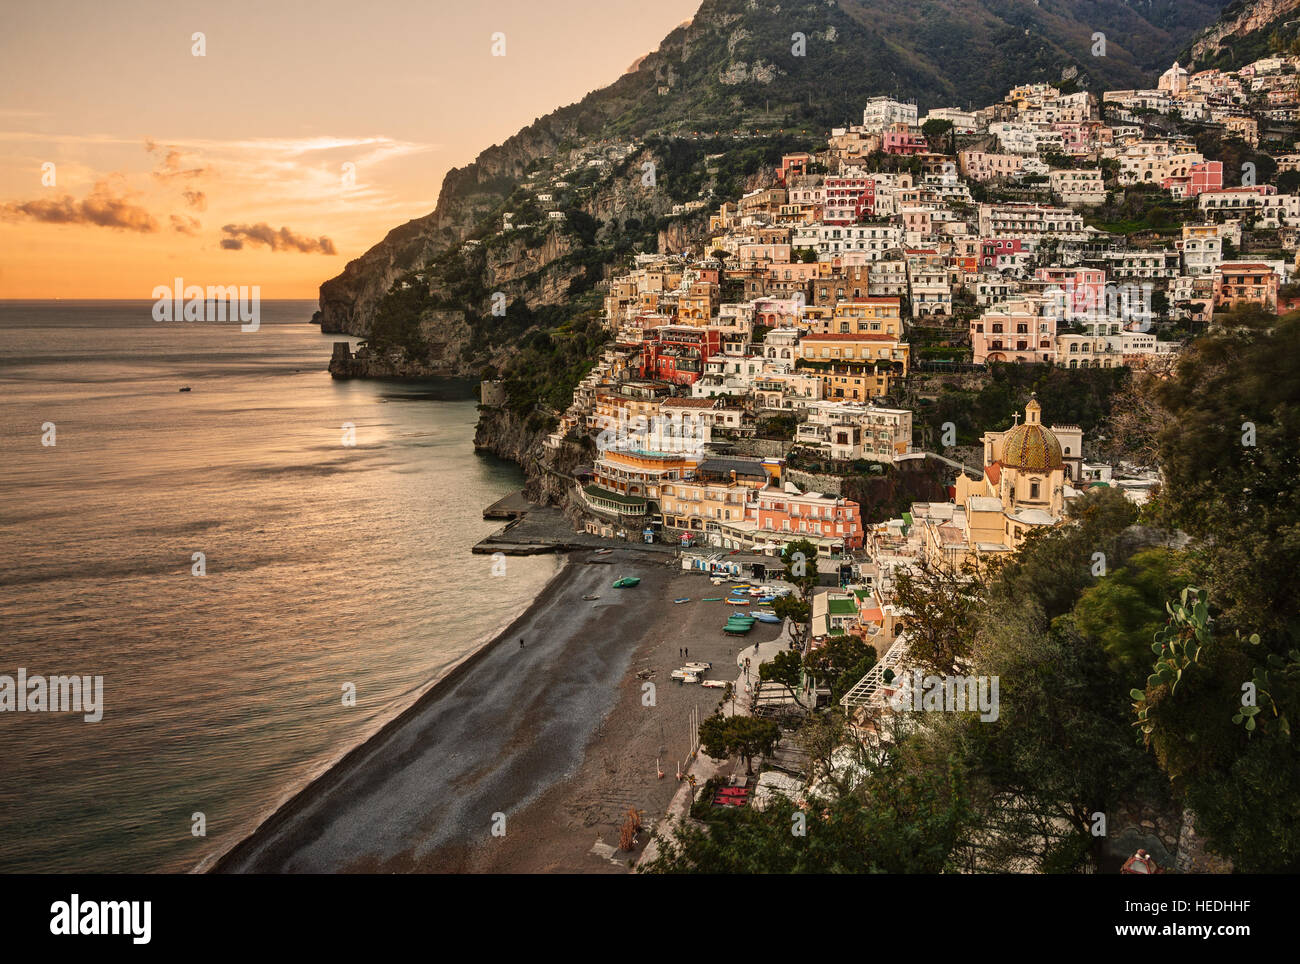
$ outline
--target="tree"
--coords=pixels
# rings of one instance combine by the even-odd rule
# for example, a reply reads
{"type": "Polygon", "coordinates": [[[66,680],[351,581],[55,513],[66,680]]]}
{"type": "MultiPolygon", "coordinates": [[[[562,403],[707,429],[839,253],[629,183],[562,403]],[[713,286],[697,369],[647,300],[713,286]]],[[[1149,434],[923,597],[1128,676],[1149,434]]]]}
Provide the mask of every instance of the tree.
{"type": "Polygon", "coordinates": [[[834,708],[826,712],[812,714],[806,718],[795,735],[795,743],[808,756],[810,772],[809,777],[813,780],[823,779],[834,781],[839,791],[847,791],[848,787],[841,780],[842,775],[835,767],[837,753],[848,741],[851,735],[843,713],[834,708]]]}
{"type": "Polygon", "coordinates": [[[900,571],[896,583],[894,601],[899,616],[899,630],[907,636],[909,653],[924,668],[941,675],[957,673],[968,660],[975,627],[975,617],[981,605],[983,587],[972,567],[966,565],[957,573],[948,567],[924,564],[914,571],[909,569],[900,571]]]}
{"type": "Polygon", "coordinates": [[[1194,340],[1181,354],[1173,376],[1152,387],[1152,397],[1167,413],[1159,437],[1159,456],[1165,484],[1153,512],[1164,525],[1183,529],[1203,547],[1210,579],[1201,586],[1209,591],[1224,631],[1259,632],[1272,652],[1280,654],[1300,644],[1300,568],[1294,564],[1300,553],[1300,399],[1300,312],[1277,318],[1233,313],[1230,329],[1194,340]]]}
{"type": "MultiPolygon", "coordinates": [[[[967,831],[971,818],[962,768],[952,759],[930,756],[923,745],[911,745],[901,732],[895,742],[866,745],[850,741],[848,749],[856,759],[848,774],[823,797],[810,797],[803,803],[778,797],[761,810],[751,807],[710,811],[705,827],[686,820],[676,825],[668,838],[660,837],[658,857],[638,870],[649,873],[937,873],[954,869],[952,854],[967,831]]],[[[822,754],[830,741],[821,740],[822,754]]]]}
{"type": "Polygon", "coordinates": [[[1064,867],[1061,863],[1098,858],[1101,839],[1091,834],[1095,813],[1109,814],[1121,800],[1159,798],[1161,783],[1133,739],[1126,721],[1120,682],[1108,666],[1101,648],[1080,635],[1067,616],[1049,626],[1040,609],[1032,605],[993,611],[983,621],[974,659],[980,674],[999,680],[997,719],[987,722],[974,717],[965,724],[966,759],[973,775],[989,788],[982,811],[989,828],[988,848],[1001,859],[1034,856],[1042,870],[1080,870],[1081,866],[1064,867]]]}
{"type": "Polygon", "coordinates": [[[788,618],[796,623],[805,624],[809,623],[811,607],[808,602],[793,595],[778,596],[773,603],[773,610],[776,615],[784,619],[788,618]]]}
{"type": "Polygon", "coordinates": [[[1166,603],[1185,582],[1185,560],[1172,550],[1156,547],[1137,552],[1125,565],[1111,571],[1094,585],[1084,590],[1073,610],[1074,623],[1084,637],[1097,643],[1105,654],[1112,670],[1130,687],[1139,685],[1150,671],[1151,642],[1167,621],[1166,603]]]}
{"type": "Polygon", "coordinates": [[[802,684],[803,672],[803,664],[798,653],[793,650],[784,650],[777,653],[773,659],[759,665],[759,678],[761,682],[771,681],[783,684],[789,688],[797,704],[804,706],[798,695],[802,684]]]}
{"type": "Polygon", "coordinates": [[[954,126],[953,121],[937,119],[929,119],[922,126],[922,132],[933,150],[941,150],[943,141],[946,135],[949,141],[946,153],[953,154],[953,136],[954,126]]]}
{"type": "Polygon", "coordinates": [[[850,686],[858,681],[875,662],[875,649],[855,635],[830,635],[818,648],[810,650],[804,660],[804,666],[808,673],[831,690],[834,695],[838,688],[841,695],[850,686]],[[861,674],[852,677],[852,671],[870,661],[861,674]],[[851,675],[851,682],[843,685],[851,675]]]}
{"type": "Polygon", "coordinates": [[[864,678],[871,669],[876,665],[878,658],[875,648],[868,646],[864,655],[854,664],[841,674],[832,686],[831,698],[833,703],[837,703],[851,688],[864,678]]]}
{"type": "Polygon", "coordinates": [[[817,562],[818,554],[816,545],[806,539],[789,542],[782,551],[781,557],[786,569],[786,579],[796,586],[801,599],[809,600],[811,592],[817,584],[818,574],[817,562]]]}
{"type": "Polygon", "coordinates": [[[745,761],[747,774],[753,775],[752,760],[755,755],[771,755],[780,737],[780,728],[775,722],[744,716],[724,717],[716,713],[701,723],[699,730],[700,741],[705,752],[716,759],[725,759],[736,754],[745,761]]]}
{"type": "Polygon", "coordinates": [[[1092,488],[1067,505],[1067,523],[1032,531],[1017,552],[1001,566],[996,579],[990,583],[987,598],[1001,610],[1013,611],[1031,604],[1040,606],[1049,621],[1072,611],[1080,594],[1098,579],[1099,563],[1103,563],[1107,569],[1122,565],[1137,547],[1124,531],[1137,520],[1137,509],[1118,489],[1092,488]]]}
{"type": "Polygon", "coordinates": [[[1189,586],[1168,607],[1168,624],[1151,645],[1157,659],[1144,687],[1131,690],[1138,726],[1175,792],[1195,814],[1195,827],[1214,851],[1231,859],[1237,870],[1250,873],[1293,872],[1300,868],[1300,816],[1294,802],[1300,795],[1300,750],[1292,736],[1289,723],[1300,711],[1300,650],[1291,650],[1285,657],[1268,651],[1256,633],[1244,639],[1239,632],[1223,632],[1211,615],[1209,592],[1189,586]]]}

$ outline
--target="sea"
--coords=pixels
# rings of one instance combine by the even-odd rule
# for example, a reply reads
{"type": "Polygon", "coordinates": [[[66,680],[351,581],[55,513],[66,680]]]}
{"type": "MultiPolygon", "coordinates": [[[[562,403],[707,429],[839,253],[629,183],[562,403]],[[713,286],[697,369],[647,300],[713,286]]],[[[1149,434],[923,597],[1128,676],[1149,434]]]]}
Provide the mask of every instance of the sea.
{"type": "Polygon", "coordinates": [[[387,722],[528,607],[558,568],[554,556],[496,558],[469,549],[501,524],[482,520],[482,508],[523,485],[518,467],[473,451],[477,399],[467,384],[332,380],[326,369],[335,340],[310,324],[312,301],[263,301],[257,331],[242,331],[239,322],[157,322],[148,301],[6,301],[0,309],[0,677],[73,675],[102,680],[101,717],[53,708],[0,711],[0,872],[180,872],[200,868],[252,831],[278,805],[387,722]]]}

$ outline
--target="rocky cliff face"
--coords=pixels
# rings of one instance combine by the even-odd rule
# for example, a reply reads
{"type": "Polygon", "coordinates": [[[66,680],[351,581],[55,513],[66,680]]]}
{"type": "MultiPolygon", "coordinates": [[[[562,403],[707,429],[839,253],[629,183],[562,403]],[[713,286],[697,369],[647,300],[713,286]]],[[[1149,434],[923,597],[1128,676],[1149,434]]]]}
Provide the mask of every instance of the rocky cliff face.
{"type": "Polygon", "coordinates": [[[531,501],[541,504],[554,504],[568,509],[573,493],[571,474],[584,461],[584,454],[577,446],[567,445],[558,451],[547,450],[545,444],[550,429],[533,416],[523,417],[505,409],[485,406],[481,408],[474,441],[476,451],[485,452],[518,464],[525,469],[525,493],[531,501]]]}
{"type": "Polygon", "coordinates": [[[509,186],[522,177],[530,163],[555,152],[561,138],[574,136],[574,125],[554,116],[526,128],[502,144],[485,149],[471,165],[450,171],[446,176],[434,212],[396,228],[366,253],[349,263],[340,275],[321,284],[319,319],[323,332],[367,335],[375,306],[399,277],[432,261],[435,257],[468,237],[501,203],[509,186]]]}
{"type": "Polygon", "coordinates": [[[1233,41],[1255,32],[1273,29],[1286,19],[1295,17],[1300,9],[1300,0],[1238,0],[1225,7],[1220,19],[1192,44],[1190,56],[1193,64],[1202,64],[1215,59],[1222,53],[1230,54],[1233,41]]]}

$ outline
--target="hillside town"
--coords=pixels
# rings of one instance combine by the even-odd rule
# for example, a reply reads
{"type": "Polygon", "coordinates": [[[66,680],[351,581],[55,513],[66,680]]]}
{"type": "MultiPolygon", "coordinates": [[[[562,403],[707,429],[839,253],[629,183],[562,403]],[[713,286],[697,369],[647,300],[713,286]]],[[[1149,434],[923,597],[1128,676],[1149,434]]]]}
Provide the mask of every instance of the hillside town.
{"type": "MultiPolygon", "coordinates": [[[[546,443],[555,452],[585,436],[596,442],[596,457],[575,471],[572,496],[590,535],[680,546],[684,566],[734,578],[780,569],[778,557],[792,539],[814,544],[825,583],[814,601],[809,647],[842,632],[861,635],[891,666],[900,656],[892,592],[900,568],[977,566],[1016,550],[1031,531],[1060,524],[1069,503],[1091,487],[1116,487],[1140,505],[1158,479],[1153,466],[1104,463],[1078,425],[1055,424],[1034,398],[1008,427],[985,426],[979,466],[948,459],[952,438],[925,450],[910,411],[892,402],[917,371],[986,371],[993,365],[1043,364],[1068,369],[1168,366],[1184,343],[1243,305],[1275,313],[1300,302],[1292,288],[1300,226],[1300,193],[1282,193],[1251,161],[1231,170],[1165,121],[1196,120],[1236,147],[1258,148],[1273,122],[1291,122],[1300,108],[1300,57],[1271,57],[1234,72],[1167,70],[1155,89],[1065,93],[1047,83],[1016,86],[1000,102],[974,111],[940,107],[919,118],[916,105],[881,96],[868,101],[859,123],[833,130],[824,149],[782,156],[771,185],[722,203],[709,214],[707,237],[687,251],[642,254],[605,286],[603,318],[612,338],[546,443]],[[947,500],[915,503],[897,518],[865,518],[858,503],[842,494],[843,475],[928,459],[948,465],[947,500]],[[1131,230],[1098,222],[1095,214],[1130,193],[1184,203],[1196,216],[1184,223],[1131,230]],[[763,433],[776,420],[785,436],[763,433]]],[[[1275,179],[1300,191],[1300,143],[1272,156],[1275,179]]],[[[615,164],[631,153],[624,147],[582,164],[615,164]]]]}
{"type": "MultiPolygon", "coordinates": [[[[870,746],[904,724],[925,670],[972,671],[971,653],[936,658],[933,637],[917,649],[917,630],[944,618],[921,607],[952,605],[965,613],[940,632],[972,632],[968,604],[1042,536],[1080,529],[1080,505],[1143,522],[1168,478],[1156,453],[1109,445],[1121,385],[1169,381],[1191,345],[1270,322],[1300,306],[1300,142],[1294,141],[1300,97],[1300,56],[1274,56],[1235,71],[1167,69],[1154,89],[1093,92],[1040,83],[1015,86],[997,103],[979,109],[935,108],[922,116],[914,103],[877,95],[863,105],[861,121],[830,131],[824,146],[784,153],[737,197],[720,197],[706,180],[697,199],[675,203],[656,252],[629,252],[597,285],[604,342],[564,411],[537,404],[547,493],[592,544],[635,543],[674,556],[684,576],[673,602],[754,606],[727,619],[726,636],[743,638],[757,621],[783,624],[780,635],[741,650],[739,678],[705,679],[707,663],[685,663],[672,679],[727,688],[717,715],[699,734],[735,715],[779,721],[758,776],[704,767],[704,806],[794,804],[817,792],[800,733],[838,718],[870,746]],[[972,399],[994,384],[1011,390],[966,422],[951,398],[972,399]]],[[[601,143],[532,174],[530,213],[563,222],[566,193],[587,166],[656,186],[644,143],[601,143]]],[[[1225,868],[1187,836],[1193,818],[1165,811],[1158,819],[1161,857],[1185,870],[1225,868]]],[[[1176,553],[1188,544],[1187,533],[1138,527],[1135,544],[1176,553]]],[[[485,410],[507,406],[507,384],[490,376],[481,383],[485,410]]],[[[978,858],[970,868],[1031,866],[978,858]]],[[[1105,552],[1094,553],[1092,579],[1106,573],[1105,552]]],[[[503,232],[535,229],[506,215],[503,232]]],[[[1052,548],[1043,548],[1033,566],[1051,565],[1052,548]]],[[[1065,824],[1035,838],[1046,848],[1065,824]]],[[[683,616],[683,627],[698,635],[699,618],[683,616]]]]}

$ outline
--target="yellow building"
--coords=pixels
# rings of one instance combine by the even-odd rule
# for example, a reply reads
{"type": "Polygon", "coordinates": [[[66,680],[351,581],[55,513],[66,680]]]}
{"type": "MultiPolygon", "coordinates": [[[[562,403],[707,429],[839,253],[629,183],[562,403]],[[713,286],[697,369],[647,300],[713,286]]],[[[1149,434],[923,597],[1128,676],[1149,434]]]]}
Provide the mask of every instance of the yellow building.
{"type": "Polygon", "coordinates": [[[664,537],[694,534],[697,541],[718,544],[717,538],[708,535],[719,531],[721,523],[742,521],[745,517],[746,506],[754,501],[755,493],[772,482],[780,480],[781,461],[718,457],[705,459],[691,478],[664,483],[659,487],[664,537]]]}
{"type": "Polygon", "coordinates": [[[850,334],[884,334],[893,336],[896,341],[902,341],[901,299],[893,297],[865,297],[848,300],[841,300],[836,303],[831,317],[821,319],[817,331],[821,333],[850,334]]]}
{"type": "Polygon", "coordinates": [[[906,375],[909,365],[909,345],[898,341],[898,335],[884,332],[864,333],[813,333],[802,336],[799,343],[799,368],[802,372],[819,375],[823,384],[822,398],[829,400],[864,401],[889,393],[891,378],[906,375]]]}
{"type": "Polygon", "coordinates": [[[1031,530],[1058,524],[1064,516],[1068,481],[1062,442],[1052,430],[1041,424],[1041,405],[1032,397],[1025,409],[1025,421],[1004,432],[992,432],[984,434],[985,462],[983,477],[977,481],[961,475],[956,482],[956,504],[965,508],[967,545],[974,555],[1017,549],[1031,530]]]}

